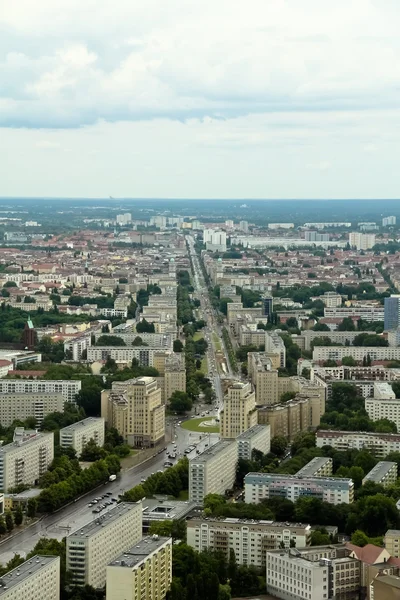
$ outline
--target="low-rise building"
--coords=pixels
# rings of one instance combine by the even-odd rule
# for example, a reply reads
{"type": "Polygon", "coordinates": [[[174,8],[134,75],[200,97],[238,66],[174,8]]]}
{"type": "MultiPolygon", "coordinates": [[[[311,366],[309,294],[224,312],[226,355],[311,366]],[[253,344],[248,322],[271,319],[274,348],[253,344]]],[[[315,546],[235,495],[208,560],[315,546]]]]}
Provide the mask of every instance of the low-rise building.
{"type": "Polygon", "coordinates": [[[396,558],[400,558],[400,530],[390,529],[386,532],[384,539],[384,544],[385,548],[390,555],[396,558]]]}
{"type": "Polygon", "coordinates": [[[189,460],[189,500],[202,505],[205,496],[210,493],[214,493],[224,495],[226,491],[232,489],[236,476],[237,454],[237,440],[221,440],[216,444],[207,448],[205,451],[189,460]]]}
{"type": "Polygon", "coordinates": [[[106,593],[106,600],[160,600],[164,600],[171,584],[172,578],[172,538],[162,537],[154,535],[142,539],[130,549],[125,551],[107,566],[106,593]]]}
{"type": "Polygon", "coordinates": [[[245,503],[257,504],[264,499],[278,496],[286,498],[294,502],[300,497],[305,495],[311,497],[318,498],[326,502],[333,504],[351,503],[354,499],[354,484],[352,479],[346,478],[322,477],[303,477],[295,475],[250,472],[244,477],[245,499],[245,503]]]}
{"type": "Polygon", "coordinates": [[[369,481],[379,484],[386,488],[395,483],[397,479],[397,474],[398,470],[396,462],[384,461],[379,461],[367,474],[363,479],[362,482],[363,485],[369,481]]]}
{"type": "Polygon", "coordinates": [[[13,441],[12,443],[0,446],[0,488],[3,492],[22,484],[30,486],[37,484],[39,479],[47,470],[54,457],[54,432],[47,433],[30,430],[26,430],[22,427],[17,427],[14,432],[13,441]]]}
{"type": "Polygon", "coordinates": [[[201,515],[187,519],[187,543],[197,551],[200,552],[208,549],[223,552],[228,559],[230,550],[234,550],[237,564],[253,565],[259,567],[265,567],[267,551],[283,547],[288,548],[292,546],[303,547],[310,544],[311,536],[311,525],[296,523],[285,523],[262,520],[253,520],[233,518],[209,518],[201,515]]]}
{"type": "Polygon", "coordinates": [[[80,586],[89,585],[97,589],[105,587],[107,565],[118,557],[125,550],[138,542],[142,537],[142,501],[135,503],[120,503],[101,516],[96,518],[71,534],[66,539],[66,570],[71,572],[74,585],[80,586]]]}
{"type": "Polygon", "coordinates": [[[270,451],[270,443],[271,439],[270,432],[270,425],[261,425],[257,424],[245,431],[237,437],[238,458],[240,459],[251,460],[253,450],[257,450],[267,455],[270,451]]]}
{"type": "Polygon", "coordinates": [[[71,447],[75,450],[78,457],[82,454],[83,449],[87,443],[91,440],[96,443],[97,446],[101,447],[104,445],[105,433],[105,423],[103,418],[89,417],[61,429],[60,430],[60,446],[64,448],[71,447]]]}
{"type": "Polygon", "coordinates": [[[315,457],[296,473],[296,477],[330,477],[332,474],[333,462],[331,458],[327,457],[315,457]]]}
{"type": "Polygon", "coordinates": [[[6,573],[0,578],[0,600],[59,600],[60,596],[60,556],[48,556],[36,555],[17,567],[6,573]]]}
{"type": "Polygon", "coordinates": [[[143,504],[142,514],[143,528],[143,534],[147,534],[152,523],[167,520],[177,520],[184,519],[195,510],[198,505],[196,503],[188,501],[181,501],[169,498],[170,497],[157,497],[157,499],[153,499],[145,498],[142,500],[143,504]]]}

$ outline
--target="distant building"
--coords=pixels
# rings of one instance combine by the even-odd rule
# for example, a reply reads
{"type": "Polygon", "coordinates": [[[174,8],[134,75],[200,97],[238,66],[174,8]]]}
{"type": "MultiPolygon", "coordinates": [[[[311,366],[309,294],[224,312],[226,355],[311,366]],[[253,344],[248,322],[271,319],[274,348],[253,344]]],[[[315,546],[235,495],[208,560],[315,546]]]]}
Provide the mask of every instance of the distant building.
{"type": "Polygon", "coordinates": [[[0,600],[59,600],[60,596],[60,556],[48,556],[36,555],[17,567],[6,573],[0,578],[0,600]]]}
{"type": "Polygon", "coordinates": [[[320,233],[316,231],[306,231],[305,234],[305,240],[308,241],[316,243],[321,242],[329,242],[330,238],[329,234],[327,233],[320,233]]]}
{"type": "Polygon", "coordinates": [[[343,452],[352,449],[362,450],[365,449],[374,453],[377,457],[382,458],[393,452],[400,452],[400,434],[396,434],[372,432],[340,431],[342,430],[318,430],[316,433],[316,447],[321,448],[324,446],[330,446],[335,449],[343,452]]]}
{"type": "Polygon", "coordinates": [[[325,457],[315,457],[296,473],[296,477],[328,477],[332,476],[333,462],[331,458],[325,457]]]}
{"type": "Polygon", "coordinates": [[[227,393],[224,399],[224,406],[220,413],[220,424],[221,438],[235,438],[250,428],[257,424],[257,412],[255,400],[255,395],[251,383],[245,383],[240,381],[236,381],[228,388],[227,393]]]}
{"type": "Polygon", "coordinates": [[[87,418],[60,429],[59,433],[60,437],[60,445],[62,448],[71,447],[75,450],[78,457],[81,455],[84,448],[91,439],[98,447],[103,447],[105,436],[105,425],[104,418],[89,417],[87,418]]]}
{"type": "Polygon", "coordinates": [[[396,225],[396,216],[391,216],[387,217],[384,217],[382,220],[382,225],[383,227],[387,226],[396,225]]]}
{"type": "Polygon", "coordinates": [[[224,495],[226,491],[232,489],[236,476],[237,454],[237,444],[236,440],[221,440],[216,444],[208,448],[200,454],[190,459],[189,460],[189,500],[202,505],[205,496],[210,493],[214,493],[224,495]]]}
{"type": "Polygon", "coordinates": [[[32,351],[35,349],[36,341],[37,338],[35,329],[32,321],[30,318],[25,324],[22,340],[25,349],[32,351]]]}
{"type": "Polygon", "coordinates": [[[399,310],[400,302],[400,295],[392,295],[389,297],[384,299],[384,330],[390,330],[397,329],[400,325],[400,308],[399,310]]]}
{"type": "Polygon", "coordinates": [[[37,425],[41,425],[44,418],[48,415],[55,412],[63,412],[65,401],[61,393],[0,393],[0,421],[2,426],[9,427],[14,421],[24,421],[30,417],[34,418],[37,425]]]}
{"type": "Polygon", "coordinates": [[[61,395],[65,402],[75,403],[77,395],[81,389],[81,381],[77,380],[55,380],[33,379],[0,379],[0,399],[2,394],[33,394],[41,396],[44,395],[61,395]]]}
{"type": "Polygon", "coordinates": [[[271,318],[273,311],[273,297],[268,295],[269,296],[265,296],[262,298],[263,314],[269,318],[271,318]]]}
{"type": "Polygon", "coordinates": [[[397,477],[397,463],[388,461],[379,461],[373,468],[362,480],[363,485],[369,481],[381,485],[385,488],[395,484],[397,477]]]}
{"type": "Polygon", "coordinates": [[[376,242],[376,238],[375,234],[361,233],[357,232],[353,232],[349,234],[349,245],[352,247],[356,247],[357,250],[366,250],[370,249],[374,246],[376,242]]]}

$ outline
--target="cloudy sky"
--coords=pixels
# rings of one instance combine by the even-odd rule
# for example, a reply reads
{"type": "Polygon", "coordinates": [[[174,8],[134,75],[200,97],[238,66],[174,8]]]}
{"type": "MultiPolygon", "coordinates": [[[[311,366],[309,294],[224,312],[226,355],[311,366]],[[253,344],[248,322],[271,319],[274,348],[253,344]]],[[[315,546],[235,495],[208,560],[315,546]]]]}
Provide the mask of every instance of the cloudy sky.
{"type": "Polygon", "coordinates": [[[243,198],[396,198],[400,196],[400,1],[394,0],[147,0],[0,0],[0,196],[243,198]]]}

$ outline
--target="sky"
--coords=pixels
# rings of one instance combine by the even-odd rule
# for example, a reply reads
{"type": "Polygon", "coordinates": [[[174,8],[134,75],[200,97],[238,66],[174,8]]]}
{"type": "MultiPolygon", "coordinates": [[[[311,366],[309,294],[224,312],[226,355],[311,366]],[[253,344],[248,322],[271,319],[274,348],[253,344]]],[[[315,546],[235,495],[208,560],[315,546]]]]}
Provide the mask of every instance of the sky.
{"type": "Polygon", "coordinates": [[[400,198],[400,36],[400,4],[399,0],[134,0],[1,0],[0,21],[0,196],[230,198],[400,198]]]}

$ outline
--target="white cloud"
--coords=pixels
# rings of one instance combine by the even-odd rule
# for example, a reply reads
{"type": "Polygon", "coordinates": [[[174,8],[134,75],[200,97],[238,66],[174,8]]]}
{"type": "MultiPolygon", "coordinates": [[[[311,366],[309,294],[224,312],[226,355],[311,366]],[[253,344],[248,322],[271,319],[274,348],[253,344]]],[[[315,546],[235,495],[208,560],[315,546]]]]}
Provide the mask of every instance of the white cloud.
{"type": "Polygon", "coordinates": [[[47,140],[38,140],[35,145],[37,148],[44,149],[53,149],[60,148],[60,144],[56,142],[47,140]]]}

